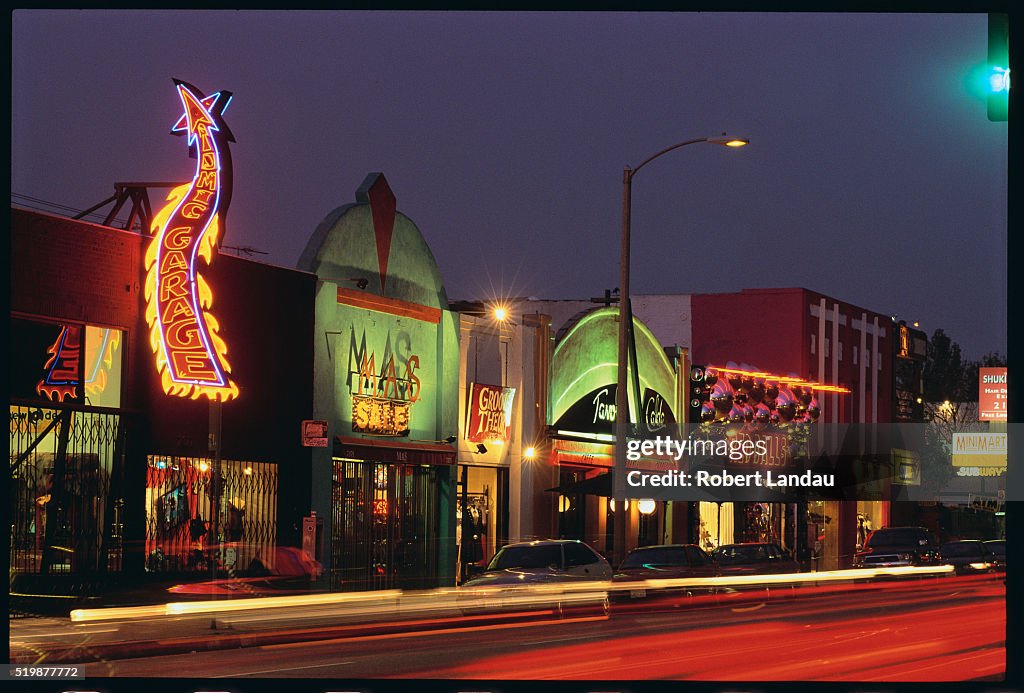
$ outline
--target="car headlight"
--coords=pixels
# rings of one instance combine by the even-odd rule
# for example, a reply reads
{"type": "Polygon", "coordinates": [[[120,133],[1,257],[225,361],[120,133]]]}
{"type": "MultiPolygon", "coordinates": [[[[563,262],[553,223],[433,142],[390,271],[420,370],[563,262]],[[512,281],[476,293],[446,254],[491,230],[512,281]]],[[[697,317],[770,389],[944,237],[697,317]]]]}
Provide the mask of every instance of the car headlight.
{"type": "Polygon", "coordinates": [[[969,564],[972,569],[979,570],[984,570],[989,568],[990,564],[986,562],[981,562],[979,563],[971,563],[969,564]]]}

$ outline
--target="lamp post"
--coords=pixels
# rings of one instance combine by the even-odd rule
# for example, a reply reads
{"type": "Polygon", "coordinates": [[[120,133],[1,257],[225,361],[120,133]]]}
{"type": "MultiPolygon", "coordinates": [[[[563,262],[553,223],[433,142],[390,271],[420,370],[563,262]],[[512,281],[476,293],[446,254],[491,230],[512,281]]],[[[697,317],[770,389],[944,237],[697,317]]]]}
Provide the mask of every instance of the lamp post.
{"type": "Polygon", "coordinates": [[[627,515],[624,511],[626,490],[625,469],[627,437],[629,426],[628,385],[628,363],[627,359],[632,329],[632,314],[630,302],[629,284],[631,199],[631,185],[633,177],[648,163],[669,152],[691,144],[707,143],[736,148],[750,143],[748,139],[723,136],[719,137],[706,137],[684,141],[668,147],[647,158],[634,168],[625,167],[623,173],[623,197],[621,239],[618,350],[615,431],[615,455],[614,498],[619,500],[618,507],[623,510],[615,513],[613,531],[613,564],[617,566],[624,560],[627,515]]]}

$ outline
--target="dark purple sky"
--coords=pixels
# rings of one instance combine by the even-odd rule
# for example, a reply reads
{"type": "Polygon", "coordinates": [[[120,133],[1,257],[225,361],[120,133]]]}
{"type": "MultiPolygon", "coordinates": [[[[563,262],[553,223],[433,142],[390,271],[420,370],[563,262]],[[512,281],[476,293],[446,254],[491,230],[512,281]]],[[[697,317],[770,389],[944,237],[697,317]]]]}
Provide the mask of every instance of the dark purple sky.
{"type": "Polygon", "coordinates": [[[618,285],[622,168],[682,140],[728,132],[753,140],[741,151],[699,144],[666,155],[637,174],[633,189],[633,288],[634,293],[723,292],[749,287],[800,286],[951,334],[971,357],[1006,349],[1007,124],[991,122],[968,84],[986,58],[987,24],[985,14],[848,14],[52,11],[13,13],[12,203],[28,196],[83,209],[111,195],[113,181],[186,180],[194,170],[183,139],[167,134],[181,113],[171,78],[183,78],[208,93],[224,88],[236,94],[225,118],[236,136],[234,192],[224,244],[258,248],[267,262],[292,267],[317,224],[334,208],[351,201],[366,172],[384,171],[404,213],[417,223],[435,254],[451,298],[485,298],[501,295],[586,298],[618,285]]]}

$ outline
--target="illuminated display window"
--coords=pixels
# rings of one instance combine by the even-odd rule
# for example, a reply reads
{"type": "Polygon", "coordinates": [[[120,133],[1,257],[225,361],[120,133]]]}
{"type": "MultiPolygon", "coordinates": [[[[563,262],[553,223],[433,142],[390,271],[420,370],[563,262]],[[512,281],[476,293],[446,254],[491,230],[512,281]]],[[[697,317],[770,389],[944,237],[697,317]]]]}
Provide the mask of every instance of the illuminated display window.
{"type": "Polygon", "coordinates": [[[116,408],[120,406],[122,375],[123,331],[90,325],[50,323],[12,318],[10,324],[10,379],[12,396],[27,399],[40,399],[60,403],[83,403],[92,406],[116,408]]]}

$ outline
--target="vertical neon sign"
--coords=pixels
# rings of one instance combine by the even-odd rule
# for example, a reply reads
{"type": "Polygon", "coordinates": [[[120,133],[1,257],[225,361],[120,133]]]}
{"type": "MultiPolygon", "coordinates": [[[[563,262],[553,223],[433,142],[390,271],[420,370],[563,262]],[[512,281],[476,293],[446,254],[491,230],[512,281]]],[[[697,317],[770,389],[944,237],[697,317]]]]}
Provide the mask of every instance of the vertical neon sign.
{"type": "Polygon", "coordinates": [[[151,229],[154,237],[146,253],[146,315],[158,371],[166,394],[196,399],[202,395],[214,400],[226,401],[239,395],[238,386],[228,377],[230,367],[226,359],[227,346],[218,333],[219,323],[209,310],[212,304],[212,291],[198,270],[199,258],[209,265],[216,251],[231,193],[231,166],[228,143],[235,140],[221,117],[231,98],[230,92],[222,91],[206,97],[193,86],[179,80],[174,80],[184,111],[170,133],[188,136],[188,145],[198,161],[192,182],[171,190],[166,204],[154,217],[151,229]]]}

